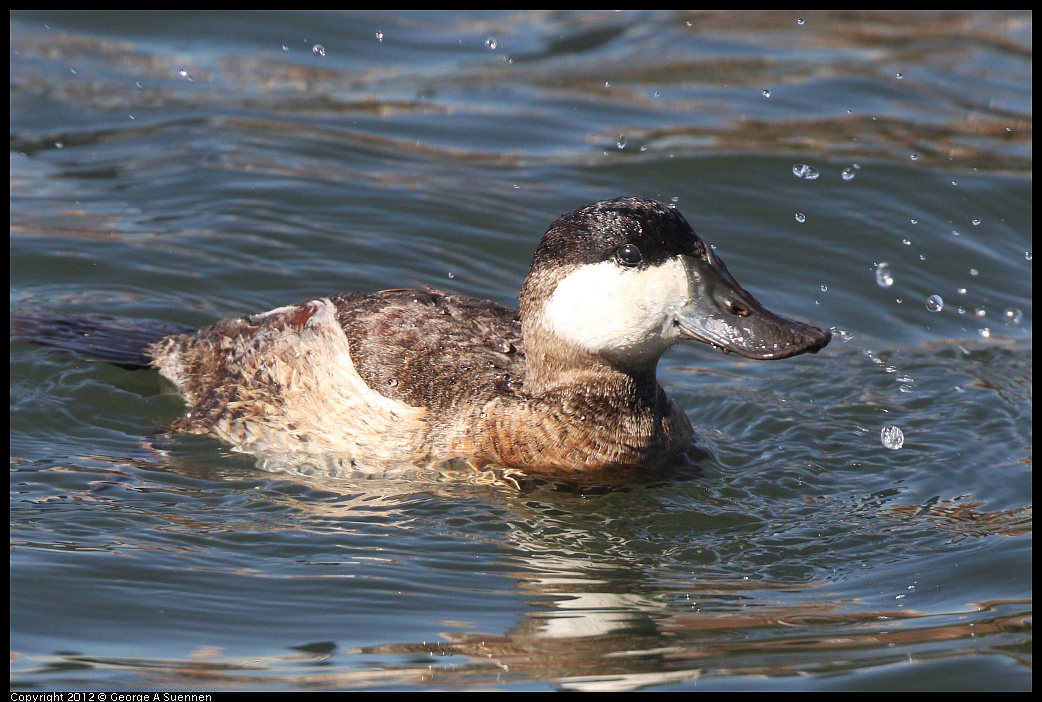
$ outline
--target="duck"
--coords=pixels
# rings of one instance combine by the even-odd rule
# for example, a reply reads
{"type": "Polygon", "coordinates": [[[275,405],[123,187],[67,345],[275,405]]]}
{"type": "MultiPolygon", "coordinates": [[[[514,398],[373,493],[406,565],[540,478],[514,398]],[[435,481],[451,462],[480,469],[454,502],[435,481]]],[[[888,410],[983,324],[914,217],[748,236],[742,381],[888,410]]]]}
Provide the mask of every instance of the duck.
{"type": "Polygon", "coordinates": [[[202,330],[166,322],[106,317],[74,318],[50,314],[12,313],[12,331],[28,340],[132,369],[153,369],[177,388],[187,409],[169,428],[175,432],[213,436],[239,451],[300,465],[332,462],[357,467],[403,462],[429,465],[461,461],[477,470],[504,468],[536,475],[577,475],[639,470],[678,461],[693,447],[694,431],[688,416],[657,381],[657,364],[666,351],[682,341],[695,341],[754,360],[776,360],[819,351],[829,344],[832,332],[770,312],[735,280],[713,248],[702,240],[677,208],[649,198],[630,196],[599,201],[569,212],[552,223],[539,242],[515,308],[427,288],[337,294],[224,320],[202,330]]]}

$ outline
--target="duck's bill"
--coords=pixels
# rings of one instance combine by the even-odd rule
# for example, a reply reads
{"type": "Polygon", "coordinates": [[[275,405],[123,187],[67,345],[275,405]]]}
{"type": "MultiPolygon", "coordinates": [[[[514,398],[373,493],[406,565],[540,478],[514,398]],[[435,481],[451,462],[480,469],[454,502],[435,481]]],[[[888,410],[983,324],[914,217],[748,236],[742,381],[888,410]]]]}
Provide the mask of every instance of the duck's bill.
{"type": "Polygon", "coordinates": [[[751,359],[762,360],[782,359],[805,353],[815,353],[825,347],[831,339],[831,333],[812,325],[787,319],[769,311],[737,283],[720,260],[710,250],[706,260],[686,257],[690,283],[695,290],[688,305],[678,310],[674,320],[683,336],[715,346],[726,353],[733,352],[751,359]]]}

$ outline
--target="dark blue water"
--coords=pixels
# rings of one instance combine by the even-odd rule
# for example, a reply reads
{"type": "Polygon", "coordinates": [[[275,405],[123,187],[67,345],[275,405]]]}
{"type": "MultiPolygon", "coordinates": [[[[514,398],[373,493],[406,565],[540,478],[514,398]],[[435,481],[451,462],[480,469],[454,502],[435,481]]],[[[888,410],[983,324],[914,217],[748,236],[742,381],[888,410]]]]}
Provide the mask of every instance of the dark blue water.
{"type": "Polygon", "coordinates": [[[163,319],[194,325],[334,292],[426,285],[513,305],[538,237],[558,215],[598,199],[636,193],[674,203],[746,287],[776,312],[836,329],[835,341],[819,355],[758,364],[685,344],[664,357],[659,378],[693,420],[704,456],[695,469],[615,487],[537,482],[516,486],[430,472],[370,479],[273,472],[207,438],[154,441],[154,431],[180,416],[181,402],[157,376],[85,361],[11,339],[11,688],[21,690],[363,689],[650,690],[1031,689],[1032,242],[1031,13],[747,13],[585,12],[378,13],[16,12],[11,15],[11,308],[163,319]],[[900,449],[883,445],[888,426],[904,434],[900,449]]]}

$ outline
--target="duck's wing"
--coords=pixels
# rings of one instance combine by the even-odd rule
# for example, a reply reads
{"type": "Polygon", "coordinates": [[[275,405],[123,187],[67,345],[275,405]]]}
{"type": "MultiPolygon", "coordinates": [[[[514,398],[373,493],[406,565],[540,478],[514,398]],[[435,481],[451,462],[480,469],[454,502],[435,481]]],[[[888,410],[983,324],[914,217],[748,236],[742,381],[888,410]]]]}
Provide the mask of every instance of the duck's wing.
{"type": "Polygon", "coordinates": [[[337,317],[348,338],[358,373],[374,391],[411,405],[449,411],[463,402],[472,403],[490,393],[520,387],[524,379],[524,348],[517,311],[495,303],[427,290],[389,290],[370,294],[334,296],[330,299],[337,308],[337,317]]]}

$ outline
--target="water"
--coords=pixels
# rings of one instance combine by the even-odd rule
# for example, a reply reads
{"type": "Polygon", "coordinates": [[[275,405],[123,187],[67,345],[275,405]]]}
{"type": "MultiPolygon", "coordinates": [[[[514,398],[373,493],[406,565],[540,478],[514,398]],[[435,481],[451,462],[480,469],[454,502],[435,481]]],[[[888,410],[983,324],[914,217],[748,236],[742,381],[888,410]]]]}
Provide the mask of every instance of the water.
{"type": "Polygon", "coordinates": [[[697,468],[619,486],[489,483],[434,473],[368,480],[269,472],[208,438],[157,441],[153,431],[178,417],[181,403],[158,378],[11,343],[11,688],[20,690],[383,689],[622,690],[1031,689],[1031,13],[253,13],[15,12],[11,18],[11,307],[154,318],[195,325],[333,292],[427,285],[512,305],[539,236],[556,216],[594,200],[630,193],[675,203],[743,284],[775,312],[837,328],[834,342],[818,355],[760,364],[685,344],[664,357],[659,378],[691,417],[706,455],[697,468]],[[900,428],[904,444],[883,443],[887,427],[900,428]],[[935,294],[946,303],[934,313],[924,303],[935,294]],[[819,176],[793,178],[793,163],[819,176]]]}

